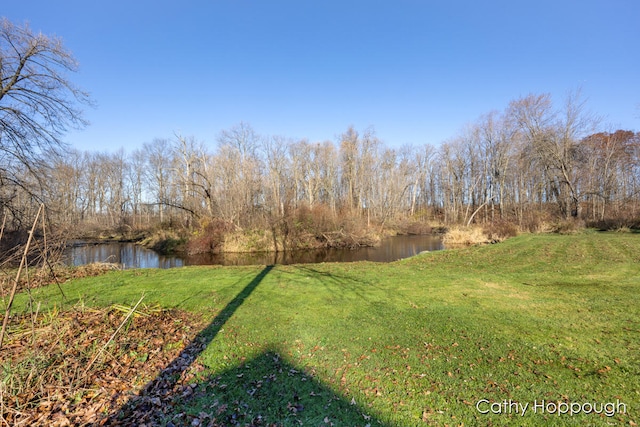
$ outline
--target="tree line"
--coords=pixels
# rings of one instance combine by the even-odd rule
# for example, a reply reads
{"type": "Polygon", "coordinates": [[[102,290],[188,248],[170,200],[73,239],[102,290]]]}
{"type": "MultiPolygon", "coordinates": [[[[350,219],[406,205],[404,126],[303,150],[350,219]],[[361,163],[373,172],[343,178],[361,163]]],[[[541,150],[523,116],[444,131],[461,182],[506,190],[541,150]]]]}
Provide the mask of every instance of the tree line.
{"type": "Polygon", "coordinates": [[[490,112],[468,126],[455,137],[437,146],[426,144],[390,148],[378,139],[372,128],[360,132],[351,126],[334,141],[315,142],[260,135],[244,122],[220,133],[213,147],[193,137],[180,136],[152,140],[133,152],[100,153],[71,150],[54,164],[46,198],[60,222],[99,224],[108,227],[147,227],[160,223],[191,228],[203,220],[218,219],[242,229],[265,228],[304,209],[335,217],[347,216],[379,227],[407,219],[456,224],[508,221],[527,229],[535,229],[546,222],[575,219],[596,223],[637,224],[640,212],[640,134],[630,131],[596,132],[594,121],[573,98],[556,111],[549,94],[528,96],[512,101],[503,112],[490,112]]]}
{"type": "Polygon", "coordinates": [[[640,135],[630,130],[602,130],[596,117],[588,112],[578,93],[571,94],[558,106],[549,94],[533,94],[513,100],[501,111],[488,112],[442,144],[407,145],[397,148],[386,146],[371,127],[360,131],[350,126],[334,141],[313,141],[258,134],[247,122],[220,132],[214,142],[178,134],[153,140],[132,152],[81,152],[63,143],[67,130],[86,126],[80,106],[92,103],[87,94],[71,83],[67,76],[78,68],[75,60],[59,39],[32,32],[28,26],[17,26],[2,17],[0,21],[0,208],[9,228],[25,229],[41,205],[46,204],[49,220],[55,224],[116,229],[141,229],[159,226],[195,229],[216,222],[238,230],[280,228],[285,234],[304,223],[313,223],[316,233],[328,228],[345,228],[350,221],[368,229],[390,227],[406,221],[457,224],[509,222],[530,231],[550,222],[579,220],[603,224],[638,224],[640,191],[640,135]]]}

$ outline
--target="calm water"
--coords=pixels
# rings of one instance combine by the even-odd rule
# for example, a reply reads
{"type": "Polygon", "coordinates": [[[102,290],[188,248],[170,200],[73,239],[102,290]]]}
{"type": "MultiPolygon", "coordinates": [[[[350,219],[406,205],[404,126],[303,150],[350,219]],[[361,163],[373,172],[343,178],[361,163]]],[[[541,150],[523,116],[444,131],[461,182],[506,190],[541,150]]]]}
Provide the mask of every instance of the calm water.
{"type": "Polygon", "coordinates": [[[397,236],[384,239],[378,247],[353,250],[338,249],[290,251],[285,253],[214,254],[181,255],[164,256],[133,243],[100,243],[94,244],[77,242],[66,250],[66,264],[76,266],[96,262],[107,262],[120,264],[127,268],[169,268],[193,265],[259,265],[305,263],[370,261],[383,262],[389,262],[413,256],[423,251],[430,251],[443,249],[440,237],[427,236],[397,236]]]}

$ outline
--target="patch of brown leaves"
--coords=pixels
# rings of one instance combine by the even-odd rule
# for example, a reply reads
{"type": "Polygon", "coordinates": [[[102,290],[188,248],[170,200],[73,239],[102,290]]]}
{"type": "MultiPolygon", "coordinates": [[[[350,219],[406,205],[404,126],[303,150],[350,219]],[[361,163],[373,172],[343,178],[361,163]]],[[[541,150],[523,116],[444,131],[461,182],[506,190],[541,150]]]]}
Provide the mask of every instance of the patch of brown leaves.
{"type": "Polygon", "coordinates": [[[12,319],[12,328],[0,353],[0,425],[37,425],[57,426],[102,424],[108,422],[108,417],[117,412],[143,387],[174,361],[201,328],[203,322],[197,316],[175,310],[154,310],[147,307],[138,310],[110,342],[111,337],[126,318],[127,312],[124,308],[115,306],[107,309],[88,309],[80,307],[61,313],[46,313],[33,321],[29,315],[12,319]]]}
{"type": "MultiPolygon", "coordinates": [[[[101,275],[121,268],[120,264],[106,263],[94,263],[75,267],[71,267],[62,265],[55,265],[51,267],[30,267],[28,277],[25,273],[20,277],[17,289],[17,294],[29,288],[32,289],[57,283],[63,283],[68,280],[101,275]]],[[[14,282],[17,269],[4,269],[0,271],[0,297],[4,297],[8,296],[14,282]]]]}

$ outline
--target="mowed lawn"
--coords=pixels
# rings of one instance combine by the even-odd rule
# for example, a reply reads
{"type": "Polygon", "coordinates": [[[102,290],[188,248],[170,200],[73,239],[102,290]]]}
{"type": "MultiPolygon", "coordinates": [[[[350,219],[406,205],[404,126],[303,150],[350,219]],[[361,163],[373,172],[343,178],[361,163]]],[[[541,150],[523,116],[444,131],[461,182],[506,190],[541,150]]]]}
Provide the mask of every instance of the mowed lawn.
{"type": "MultiPolygon", "coordinates": [[[[175,411],[223,417],[238,425],[309,425],[313,426],[513,425],[637,425],[640,421],[640,234],[591,233],[572,235],[523,235],[499,244],[429,253],[390,264],[362,263],[235,267],[191,267],[167,270],[130,270],[64,283],[68,306],[82,302],[88,306],[134,305],[144,293],[146,304],[197,312],[206,319],[201,334],[207,345],[197,358],[205,367],[196,377],[199,393],[181,401],[175,411]]],[[[31,292],[34,299],[50,307],[63,304],[56,286],[31,292]]],[[[20,296],[15,307],[24,307],[24,295],[20,296]]]]}

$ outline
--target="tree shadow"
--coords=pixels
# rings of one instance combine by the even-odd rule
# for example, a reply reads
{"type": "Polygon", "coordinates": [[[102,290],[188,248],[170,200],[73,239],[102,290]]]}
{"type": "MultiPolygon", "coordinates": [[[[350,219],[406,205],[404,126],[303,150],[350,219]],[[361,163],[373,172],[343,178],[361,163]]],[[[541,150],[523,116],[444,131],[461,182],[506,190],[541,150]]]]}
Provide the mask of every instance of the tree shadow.
{"type": "Polygon", "coordinates": [[[203,373],[204,368],[195,361],[222,329],[226,323],[274,267],[270,265],[266,267],[242,289],[240,293],[202,330],[180,354],[136,395],[100,424],[112,426],[212,426],[287,426],[312,425],[335,426],[385,426],[382,422],[366,413],[355,401],[349,401],[315,378],[314,372],[307,372],[282,357],[277,349],[267,349],[236,367],[213,374],[203,373]]]}
{"type": "Polygon", "coordinates": [[[197,382],[188,393],[175,400],[175,404],[165,416],[165,420],[175,425],[245,426],[385,426],[374,416],[370,416],[353,400],[349,402],[317,379],[312,372],[308,372],[296,366],[274,349],[268,349],[252,359],[234,368],[208,376],[197,382]]]}
{"type": "Polygon", "coordinates": [[[264,268],[254,279],[250,281],[234,299],[228,303],[225,307],[212,321],[206,328],[199,332],[196,336],[174,360],[140,391],[138,395],[132,398],[116,413],[111,415],[105,425],[139,425],[157,418],[159,408],[166,404],[170,404],[175,398],[174,394],[180,387],[179,383],[190,366],[218,334],[224,325],[244,302],[269,272],[274,268],[273,264],[264,268]]]}
{"type": "Polygon", "coordinates": [[[379,285],[363,279],[356,274],[339,274],[334,271],[330,272],[324,271],[309,265],[294,265],[289,267],[300,274],[305,274],[311,277],[317,278],[319,283],[334,294],[343,297],[354,296],[365,302],[370,302],[367,296],[367,292],[373,288],[378,289],[382,289],[379,285]]]}

